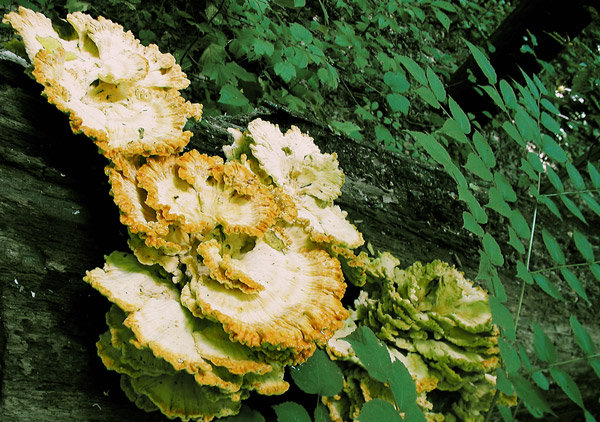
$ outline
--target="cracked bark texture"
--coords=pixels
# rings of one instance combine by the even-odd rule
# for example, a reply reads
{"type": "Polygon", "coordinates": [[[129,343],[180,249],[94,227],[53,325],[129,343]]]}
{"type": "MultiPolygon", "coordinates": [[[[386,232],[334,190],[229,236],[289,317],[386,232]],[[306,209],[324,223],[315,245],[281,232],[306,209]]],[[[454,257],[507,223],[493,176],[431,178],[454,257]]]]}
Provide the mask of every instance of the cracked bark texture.
{"type": "MultiPolygon", "coordinates": [[[[25,75],[22,67],[0,59],[0,324],[0,421],[74,421],[167,420],[158,414],[145,414],[126,399],[119,387],[119,375],[105,369],[96,354],[95,343],[105,328],[104,316],[110,302],[81,280],[86,271],[103,265],[104,256],[115,250],[127,250],[125,228],[119,223],[118,211],[109,194],[110,187],[103,171],[106,162],[89,139],[71,134],[66,117],[40,97],[41,87],[25,75]]],[[[292,123],[313,136],[323,151],[336,153],[347,177],[339,203],[375,249],[392,251],[407,266],[417,260],[442,259],[455,265],[473,278],[477,272],[479,246],[475,238],[462,228],[463,204],[458,201],[454,182],[441,170],[412,159],[390,155],[384,151],[336,136],[317,123],[273,107],[266,107],[249,116],[213,118],[192,126],[195,134],[189,147],[210,154],[221,154],[221,146],[231,141],[225,132],[228,127],[243,128],[249,120],[258,117],[277,123],[285,130],[292,123]]],[[[592,332],[596,344],[600,344],[599,323],[588,306],[574,301],[564,304],[557,303],[532,287],[528,291],[521,320],[525,336],[533,320],[538,321],[555,342],[563,358],[578,351],[569,333],[568,316],[573,312],[592,332]]],[[[587,365],[579,364],[567,368],[583,388],[583,394],[597,406],[598,379],[591,377],[587,365]]],[[[580,417],[580,412],[554,388],[547,396],[561,420],[580,417]]],[[[520,287],[509,276],[505,280],[511,303],[515,303],[520,287]]],[[[295,400],[288,395],[281,398],[259,400],[258,406],[276,400],[295,400]]],[[[597,288],[589,294],[597,305],[599,296],[597,288]]]]}

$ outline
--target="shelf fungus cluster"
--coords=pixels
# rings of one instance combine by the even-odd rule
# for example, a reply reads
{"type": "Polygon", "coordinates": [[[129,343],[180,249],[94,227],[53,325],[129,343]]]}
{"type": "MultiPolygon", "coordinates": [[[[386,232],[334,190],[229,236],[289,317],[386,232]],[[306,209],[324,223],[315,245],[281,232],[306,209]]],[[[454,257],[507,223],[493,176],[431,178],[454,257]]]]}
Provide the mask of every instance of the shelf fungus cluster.
{"type": "Polygon", "coordinates": [[[119,206],[121,222],[129,228],[131,253],[115,252],[106,257],[105,267],[89,271],[84,279],[114,303],[106,318],[109,329],[96,344],[104,365],[122,374],[122,387],[130,399],[147,411],[158,409],[171,418],[206,421],[238,413],[241,401],[253,392],[266,395],[281,394],[289,388],[283,378],[285,366],[304,362],[319,345],[325,345],[349,315],[340,302],[346,290],[340,263],[331,250],[350,250],[363,244],[362,236],[333,202],[339,196],[344,177],[334,154],[321,153],[311,138],[294,126],[284,134],[275,125],[258,119],[250,123],[246,132],[231,130],[235,142],[225,150],[226,160],[192,150],[182,153],[192,134],[182,129],[189,117],[200,119],[202,106],[184,101],[179,91],[190,83],[171,55],[162,53],[153,45],[146,47],[118,25],[104,18],[94,19],[82,13],[71,13],[59,32],[44,15],[22,8],[4,17],[21,36],[33,67],[32,74],[44,87],[43,96],[69,116],[72,130],[90,137],[109,161],[106,169],[115,203],[119,206]]]}
{"type": "MultiPolygon", "coordinates": [[[[350,344],[341,339],[356,329],[357,324],[368,326],[388,348],[392,360],[400,360],[408,369],[414,379],[418,396],[417,400],[428,421],[434,422],[448,421],[482,422],[495,394],[495,370],[501,362],[497,344],[498,330],[492,323],[487,293],[467,280],[462,273],[444,262],[436,261],[424,265],[418,262],[405,269],[399,268],[399,261],[386,251],[371,259],[363,252],[351,265],[353,270],[347,272],[352,282],[363,287],[351,316],[328,344],[328,351],[333,358],[339,360],[345,372],[344,392],[337,396],[324,398],[334,421],[345,421],[355,418],[365,401],[378,398],[393,402],[391,391],[382,383],[369,377],[366,370],[359,365],[350,344]]],[[[513,398],[500,395],[500,403],[512,405],[513,398]]]]}

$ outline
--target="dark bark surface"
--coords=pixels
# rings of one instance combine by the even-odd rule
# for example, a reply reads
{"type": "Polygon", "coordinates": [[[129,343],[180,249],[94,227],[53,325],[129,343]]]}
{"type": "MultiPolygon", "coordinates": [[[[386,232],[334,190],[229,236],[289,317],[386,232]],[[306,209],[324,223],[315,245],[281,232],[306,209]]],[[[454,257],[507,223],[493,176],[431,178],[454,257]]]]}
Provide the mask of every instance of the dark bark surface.
{"type": "MultiPolygon", "coordinates": [[[[109,185],[103,171],[106,162],[89,139],[71,134],[66,117],[40,97],[40,87],[24,75],[22,67],[0,60],[0,292],[0,421],[163,421],[161,415],[144,413],[127,400],[120,390],[118,375],[106,370],[96,355],[95,341],[106,328],[104,318],[110,302],[81,280],[86,271],[102,265],[104,256],[116,249],[126,250],[126,229],[118,222],[118,211],[109,194],[109,185]]],[[[337,137],[318,125],[276,109],[266,109],[251,116],[211,119],[194,127],[195,135],[190,147],[211,154],[220,154],[222,144],[230,142],[224,128],[235,126],[243,127],[251,118],[261,117],[285,127],[294,124],[313,135],[324,151],[338,153],[340,163],[347,176],[340,205],[376,249],[392,251],[407,266],[417,260],[427,261],[439,258],[456,265],[470,276],[477,274],[478,244],[461,226],[463,205],[457,199],[454,182],[440,170],[406,158],[395,157],[370,147],[337,137]]],[[[568,315],[573,312],[590,328],[598,345],[598,319],[589,315],[590,309],[577,303],[559,304],[531,287],[521,321],[526,328],[536,319],[557,343],[561,356],[569,356],[576,349],[568,333],[568,315]]],[[[587,398],[593,398],[600,387],[596,379],[590,377],[588,367],[568,368],[582,386],[589,385],[591,391],[583,391],[587,398]]],[[[508,295],[514,299],[520,287],[507,279],[508,295]]],[[[557,413],[563,417],[571,407],[569,403],[558,404],[557,413]]]]}

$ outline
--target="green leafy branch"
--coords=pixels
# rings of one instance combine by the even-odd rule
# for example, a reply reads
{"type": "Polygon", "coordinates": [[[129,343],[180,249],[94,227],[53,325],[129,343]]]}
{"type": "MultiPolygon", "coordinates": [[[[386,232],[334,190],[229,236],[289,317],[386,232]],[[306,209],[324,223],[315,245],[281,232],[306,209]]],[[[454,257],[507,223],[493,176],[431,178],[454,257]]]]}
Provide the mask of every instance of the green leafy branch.
{"type": "MultiPolygon", "coordinates": [[[[560,112],[551,102],[552,96],[540,79],[523,74],[525,85],[498,79],[495,70],[483,52],[472,44],[466,43],[489,84],[478,87],[482,94],[489,96],[503,114],[505,120],[493,119],[493,126],[502,129],[522,153],[518,190],[510,180],[515,176],[506,174],[497,166],[494,151],[478,126],[445,91],[438,78],[428,69],[417,68],[411,62],[409,72],[422,86],[418,94],[432,108],[443,109],[447,117],[439,129],[432,133],[410,131],[411,135],[425,150],[457,183],[459,197],[468,206],[463,215],[464,227],[480,239],[481,245],[478,279],[487,282],[492,295],[490,302],[494,322],[500,327],[502,334],[498,344],[504,365],[497,373],[497,390],[509,396],[516,394],[521,401],[513,413],[504,406],[497,406],[505,420],[514,420],[522,403],[536,418],[552,411],[539,391],[550,388],[545,371],[575,404],[581,407],[587,421],[596,420],[585,408],[579,389],[571,377],[559,367],[572,359],[558,362],[556,349],[539,324],[533,323],[535,358],[548,365],[541,369],[532,365],[526,350],[517,337],[526,287],[535,285],[554,299],[564,301],[564,296],[549,275],[558,270],[566,283],[579,297],[590,303],[583,284],[573,269],[588,269],[594,277],[600,280],[600,266],[594,255],[594,249],[586,235],[573,228],[573,242],[585,263],[568,263],[560,243],[547,225],[538,230],[547,255],[556,265],[534,270],[530,268],[540,204],[545,207],[556,217],[564,221],[562,214],[553,199],[558,198],[569,212],[584,225],[588,224],[580,205],[569,196],[575,195],[592,213],[600,215],[600,207],[593,196],[600,188],[598,171],[590,161],[587,165],[592,189],[560,145],[563,134],[561,126],[555,118],[560,112]],[[499,274],[507,264],[505,256],[510,253],[515,256],[517,278],[522,284],[515,315],[508,308],[506,291],[499,274]],[[488,228],[490,210],[506,223],[508,241],[502,240],[488,228]],[[480,204],[480,195],[463,173],[463,169],[487,186],[487,205],[480,204]],[[449,141],[467,145],[463,165],[450,155],[446,146],[449,141]],[[524,191],[529,194],[521,199],[526,203],[535,200],[530,224],[516,205],[524,191]],[[540,187],[543,176],[556,189],[557,193],[541,194],[540,187]],[[554,168],[565,167],[567,179],[563,181],[554,168]],[[563,188],[566,181],[574,187],[569,190],[563,188]]],[[[571,315],[572,331],[585,356],[581,359],[587,361],[595,370],[599,364],[595,348],[583,326],[571,315]]]]}

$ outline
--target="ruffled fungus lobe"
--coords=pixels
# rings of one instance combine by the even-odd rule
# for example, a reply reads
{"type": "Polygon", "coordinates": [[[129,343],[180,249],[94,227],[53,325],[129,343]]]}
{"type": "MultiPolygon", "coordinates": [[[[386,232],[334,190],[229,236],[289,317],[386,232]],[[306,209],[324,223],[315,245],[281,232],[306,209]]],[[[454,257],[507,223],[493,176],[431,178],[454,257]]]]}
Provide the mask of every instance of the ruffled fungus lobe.
{"type": "Polygon", "coordinates": [[[285,393],[289,385],[283,379],[285,366],[305,361],[318,346],[326,343],[349,315],[340,302],[345,290],[340,262],[332,255],[336,249],[353,256],[348,250],[363,244],[362,236],[333,202],[339,196],[344,178],[334,154],[322,154],[311,138],[294,127],[284,135],[273,124],[255,119],[245,134],[237,133],[234,145],[225,149],[228,161],[191,151],[181,154],[192,133],[182,130],[188,117],[200,118],[203,106],[186,102],[178,91],[190,84],[171,54],[161,54],[155,45],[145,47],[119,25],[101,17],[94,19],[80,12],[67,15],[74,33],[66,38],[55,31],[50,20],[38,13],[22,8],[6,15],[4,21],[11,24],[23,38],[36,80],[44,86],[43,94],[62,111],[69,114],[72,130],[88,135],[111,162],[105,169],[122,223],[128,227],[133,255],[116,252],[107,257],[105,266],[88,272],[85,280],[115,304],[107,314],[108,331],[100,337],[96,348],[106,367],[122,374],[121,385],[128,397],[144,410],[159,410],[170,418],[206,420],[238,413],[241,401],[252,392],[268,395],[285,393]]]}
{"type": "MultiPolygon", "coordinates": [[[[390,390],[372,389],[377,382],[369,379],[364,370],[360,369],[365,377],[357,386],[351,387],[356,372],[356,359],[350,345],[340,338],[360,324],[368,326],[387,346],[393,359],[400,359],[408,369],[416,383],[419,404],[429,421],[467,421],[480,422],[490,405],[495,389],[494,371],[499,366],[498,331],[492,322],[487,293],[467,280],[462,273],[444,262],[437,261],[424,265],[418,262],[404,270],[399,268],[399,261],[389,253],[382,253],[376,258],[370,258],[363,252],[351,264],[352,271],[347,272],[356,284],[364,287],[355,303],[353,318],[328,342],[328,350],[331,356],[348,362],[347,392],[338,398],[325,399],[332,415],[348,415],[360,407],[369,397],[387,399],[390,390]],[[427,399],[427,393],[434,390],[445,391],[451,405],[434,406],[427,399]],[[361,392],[360,396],[353,393],[357,387],[361,392]]],[[[505,404],[511,404],[510,398],[501,395],[500,400],[505,404]]]]}
{"type": "Polygon", "coordinates": [[[285,192],[294,202],[297,209],[297,215],[317,242],[337,244],[349,248],[355,248],[363,244],[362,234],[346,219],[347,214],[332,203],[341,193],[341,187],[344,181],[344,174],[339,168],[336,154],[321,153],[312,138],[294,126],[283,135],[278,126],[257,118],[248,124],[248,131],[244,133],[230,129],[235,141],[232,146],[223,148],[228,159],[238,159],[244,155],[256,160],[259,173],[285,192]]]}
{"type": "Polygon", "coordinates": [[[232,339],[253,348],[271,349],[284,351],[288,349],[293,363],[301,362],[311,355],[315,348],[315,342],[325,343],[340,326],[347,315],[340,301],[345,289],[338,261],[330,256],[323,250],[284,253],[271,247],[260,238],[254,248],[236,263],[238,270],[261,286],[261,290],[252,295],[230,289],[207,277],[193,280],[182,289],[182,301],[195,315],[208,317],[221,322],[232,339]]]}
{"type": "Polygon", "coordinates": [[[186,102],[180,95],[178,90],[186,87],[189,82],[170,54],[161,54],[155,46],[145,47],[129,32],[124,32],[121,26],[101,17],[96,20],[80,12],[68,15],[67,20],[73,27],[75,35],[69,39],[62,38],[52,27],[51,21],[42,15],[21,7],[18,13],[12,12],[5,15],[4,22],[11,24],[23,38],[28,55],[34,66],[33,75],[44,87],[43,94],[62,111],[69,114],[73,131],[83,133],[92,138],[107,157],[145,155],[167,155],[179,152],[189,141],[192,132],[181,131],[188,117],[200,118],[202,105],[186,102]]]}

